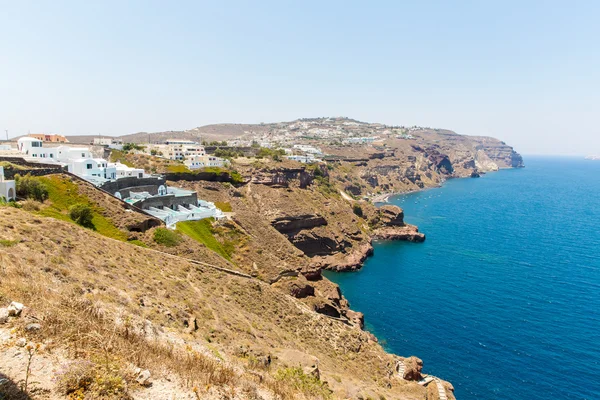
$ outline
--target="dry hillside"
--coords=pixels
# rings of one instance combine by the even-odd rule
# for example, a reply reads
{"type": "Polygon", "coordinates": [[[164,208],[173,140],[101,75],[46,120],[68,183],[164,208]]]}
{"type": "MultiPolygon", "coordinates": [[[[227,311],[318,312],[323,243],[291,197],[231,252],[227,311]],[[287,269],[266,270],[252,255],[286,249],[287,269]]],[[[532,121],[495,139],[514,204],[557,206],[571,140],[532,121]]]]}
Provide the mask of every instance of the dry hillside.
{"type": "Polygon", "coordinates": [[[386,353],[370,334],[356,327],[314,312],[303,303],[260,280],[232,275],[181,258],[112,239],[65,221],[40,216],[10,207],[0,207],[0,307],[16,300],[26,306],[19,317],[9,317],[7,323],[0,326],[0,361],[4,393],[11,398],[26,398],[18,388],[27,371],[27,361],[32,353],[28,391],[31,398],[61,398],[68,393],[74,398],[246,398],[371,398],[426,399],[426,390],[415,383],[397,378],[394,373],[396,357],[386,353]],[[136,368],[150,371],[152,384],[143,378],[136,382],[136,368]]]}

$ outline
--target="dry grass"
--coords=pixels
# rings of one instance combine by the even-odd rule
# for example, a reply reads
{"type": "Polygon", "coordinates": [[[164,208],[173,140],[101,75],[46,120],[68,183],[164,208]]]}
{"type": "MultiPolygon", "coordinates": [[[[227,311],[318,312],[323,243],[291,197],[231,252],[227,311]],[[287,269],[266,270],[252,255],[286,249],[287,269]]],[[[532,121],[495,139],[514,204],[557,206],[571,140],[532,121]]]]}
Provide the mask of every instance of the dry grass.
{"type": "Polygon", "coordinates": [[[335,397],[344,397],[343,387],[357,385],[386,393],[386,398],[403,398],[405,393],[422,390],[417,384],[414,388],[399,386],[393,391],[387,388],[391,359],[367,334],[314,313],[297,300],[262,282],[228,275],[192,264],[184,260],[158,254],[147,249],[108,239],[70,223],[37,217],[18,209],[2,207],[0,211],[0,240],[19,241],[15,245],[0,248],[0,306],[16,299],[25,304],[43,327],[37,334],[24,331],[25,319],[17,320],[18,333],[37,342],[52,341],[47,350],[59,354],[66,351],[67,360],[88,360],[111,376],[122,376],[131,383],[131,365],[151,370],[153,377],[172,375],[185,387],[210,385],[225,392],[235,389],[239,394],[243,387],[252,395],[254,387],[285,399],[308,397],[293,381],[276,380],[276,370],[295,366],[277,355],[284,349],[293,349],[319,358],[319,365],[325,380],[329,381],[335,397]],[[268,368],[238,358],[232,350],[242,344],[272,358],[273,362],[268,368]],[[197,317],[197,331],[191,333],[182,323],[191,316],[197,317]],[[339,382],[327,378],[329,373],[343,378],[339,382]]]}
{"type": "MultiPolygon", "coordinates": [[[[235,386],[238,377],[233,369],[189,347],[181,348],[166,341],[147,339],[135,328],[128,317],[118,319],[120,323],[115,323],[115,316],[79,293],[75,292],[49,294],[40,282],[38,274],[12,270],[2,276],[3,287],[0,293],[0,300],[6,300],[7,297],[23,299],[30,308],[35,310],[36,318],[43,320],[44,333],[31,337],[37,341],[52,338],[52,349],[68,349],[69,358],[77,360],[88,360],[89,368],[85,371],[74,372],[67,369],[59,383],[65,393],[76,392],[81,389],[89,390],[91,396],[126,397],[121,380],[133,381],[132,372],[123,366],[134,365],[155,371],[167,370],[179,376],[186,386],[202,385],[235,386]],[[78,376],[78,384],[73,384],[73,376],[78,376]],[[27,279],[30,283],[24,287],[22,279],[27,279]],[[43,299],[35,294],[47,292],[43,299]]],[[[33,336],[22,330],[23,326],[17,326],[21,336],[33,336]]]]}

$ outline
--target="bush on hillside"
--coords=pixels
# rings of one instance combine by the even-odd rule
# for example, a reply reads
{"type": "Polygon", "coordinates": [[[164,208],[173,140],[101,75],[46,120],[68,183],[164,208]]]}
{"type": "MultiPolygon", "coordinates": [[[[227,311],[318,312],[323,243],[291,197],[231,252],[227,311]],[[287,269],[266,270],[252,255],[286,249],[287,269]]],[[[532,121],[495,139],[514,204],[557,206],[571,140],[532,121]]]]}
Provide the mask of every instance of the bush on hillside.
{"type": "Polygon", "coordinates": [[[134,143],[125,143],[122,148],[122,151],[126,153],[133,150],[139,151],[143,151],[145,148],[145,146],[136,144],[134,143]]]}
{"type": "Polygon", "coordinates": [[[163,245],[167,247],[173,247],[177,245],[181,242],[181,237],[179,233],[168,229],[159,227],[154,231],[153,238],[156,243],[163,245]]]}
{"type": "Polygon", "coordinates": [[[358,204],[354,204],[353,207],[353,211],[355,215],[362,218],[363,216],[363,212],[362,207],[358,204]]]}
{"type": "Polygon", "coordinates": [[[93,212],[90,206],[86,204],[81,203],[77,203],[69,208],[69,217],[78,224],[87,227],[92,227],[93,212]]]}
{"type": "Polygon", "coordinates": [[[33,199],[37,201],[42,202],[48,199],[49,194],[48,189],[45,184],[42,183],[39,178],[33,177],[29,174],[23,176],[15,175],[16,187],[17,195],[21,197],[29,199],[33,199]]]}

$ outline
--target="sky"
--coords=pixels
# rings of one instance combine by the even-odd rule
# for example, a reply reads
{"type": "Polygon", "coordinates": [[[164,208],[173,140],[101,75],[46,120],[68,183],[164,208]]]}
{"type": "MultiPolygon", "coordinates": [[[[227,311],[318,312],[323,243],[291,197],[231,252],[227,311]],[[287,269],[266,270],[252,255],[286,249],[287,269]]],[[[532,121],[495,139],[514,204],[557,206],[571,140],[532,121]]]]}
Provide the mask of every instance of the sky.
{"type": "Polygon", "coordinates": [[[120,135],[142,131],[182,130],[213,123],[251,123],[287,121],[305,117],[344,116],[370,122],[451,129],[462,134],[495,136],[525,154],[600,155],[600,43],[600,1],[307,1],[121,1],[0,0],[0,137],[36,133],[120,135]]]}

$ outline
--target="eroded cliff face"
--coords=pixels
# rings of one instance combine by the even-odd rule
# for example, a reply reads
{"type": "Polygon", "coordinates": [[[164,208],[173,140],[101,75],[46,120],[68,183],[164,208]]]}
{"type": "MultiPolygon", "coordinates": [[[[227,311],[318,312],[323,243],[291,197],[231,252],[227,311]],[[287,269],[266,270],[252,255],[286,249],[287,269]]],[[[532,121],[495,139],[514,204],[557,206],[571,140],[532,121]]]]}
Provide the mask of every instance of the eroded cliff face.
{"type": "Polygon", "coordinates": [[[452,131],[424,129],[413,133],[413,139],[398,139],[394,137],[386,137],[370,145],[346,146],[325,146],[326,152],[332,154],[330,163],[337,165],[330,174],[343,183],[347,192],[358,198],[386,193],[401,193],[441,185],[446,179],[473,176],[503,168],[518,168],[524,166],[522,157],[511,147],[496,139],[487,137],[474,137],[459,135],[452,131]]]}
{"type": "Polygon", "coordinates": [[[471,140],[478,144],[476,147],[478,151],[481,151],[487,155],[491,160],[497,164],[499,168],[519,168],[524,167],[524,162],[522,156],[511,147],[502,142],[497,139],[489,137],[470,137],[471,140]]]}

